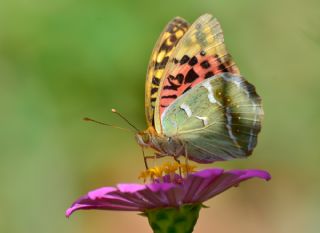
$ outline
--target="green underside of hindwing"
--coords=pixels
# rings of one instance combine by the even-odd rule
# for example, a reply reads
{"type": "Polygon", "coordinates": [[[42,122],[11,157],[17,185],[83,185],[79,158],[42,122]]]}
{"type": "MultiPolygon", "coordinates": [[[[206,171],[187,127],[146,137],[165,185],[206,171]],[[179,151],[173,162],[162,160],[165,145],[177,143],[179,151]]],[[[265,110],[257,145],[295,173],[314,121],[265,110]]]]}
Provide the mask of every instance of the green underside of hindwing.
{"type": "Polygon", "coordinates": [[[189,159],[205,163],[222,160],[245,157],[251,153],[257,142],[257,135],[260,131],[263,112],[260,98],[255,91],[254,86],[249,83],[242,77],[228,73],[225,73],[211,77],[200,83],[174,101],[162,115],[162,126],[164,135],[170,137],[175,136],[185,144],[189,159]]]}

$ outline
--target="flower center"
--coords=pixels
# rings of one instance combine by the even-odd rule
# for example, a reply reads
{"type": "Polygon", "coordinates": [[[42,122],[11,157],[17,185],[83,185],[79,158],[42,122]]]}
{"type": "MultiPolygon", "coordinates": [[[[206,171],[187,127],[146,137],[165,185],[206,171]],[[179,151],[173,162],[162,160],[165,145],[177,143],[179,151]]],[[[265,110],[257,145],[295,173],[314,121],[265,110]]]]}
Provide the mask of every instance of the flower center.
{"type": "Polygon", "coordinates": [[[195,172],[196,165],[185,164],[176,162],[165,162],[165,163],[159,166],[157,166],[153,167],[141,172],[138,178],[144,180],[145,183],[149,178],[153,182],[157,181],[158,182],[164,182],[164,178],[166,178],[166,181],[173,182],[177,182],[177,180],[181,179],[191,173],[195,172]]]}

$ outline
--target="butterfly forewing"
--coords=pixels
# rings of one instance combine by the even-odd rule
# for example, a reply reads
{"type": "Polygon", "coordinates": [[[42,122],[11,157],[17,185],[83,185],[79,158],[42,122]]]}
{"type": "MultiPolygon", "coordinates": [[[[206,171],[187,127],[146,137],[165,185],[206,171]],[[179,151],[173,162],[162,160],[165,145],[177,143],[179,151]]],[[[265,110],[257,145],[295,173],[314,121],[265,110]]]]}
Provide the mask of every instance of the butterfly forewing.
{"type": "Polygon", "coordinates": [[[146,84],[145,91],[145,109],[147,122],[148,126],[152,126],[153,122],[155,102],[158,95],[159,87],[166,66],[169,60],[170,55],[178,42],[186,32],[188,28],[188,23],[184,19],[177,17],[172,20],[165,28],[161,34],[153,50],[149,64],[148,68],[146,84]]]}
{"type": "Polygon", "coordinates": [[[239,70],[234,63],[224,44],[224,39],[221,27],[218,21],[210,15],[203,15],[192,24],[187,32],[179,42],[172,53],[164,73],[164,78],[160,85],[160,90],[156,104],[155,115],[155,124],[157,132],[161,132],[161,125],[160,118],[164,110],[177,98],[204,80],[220,73],[227,72],[239,74],[239,70]]]}
{"type": "Polygon", "coordinates": [[[245,157],[251,153],[257,142],[257,135],[260,130],[263,113],[260,98],[255,91],[254,86],[250,84],[240,76],[229,73],[225,73],[211,77],[200,83],[174,101],[164,112],[161,120],[163,128],[164,135],[168,137],[176,137],[183,142],[186,147],[186,152],[191,160],[203,163],[209,163],[214,161],[229,160],[235,158],[245,157]]]}

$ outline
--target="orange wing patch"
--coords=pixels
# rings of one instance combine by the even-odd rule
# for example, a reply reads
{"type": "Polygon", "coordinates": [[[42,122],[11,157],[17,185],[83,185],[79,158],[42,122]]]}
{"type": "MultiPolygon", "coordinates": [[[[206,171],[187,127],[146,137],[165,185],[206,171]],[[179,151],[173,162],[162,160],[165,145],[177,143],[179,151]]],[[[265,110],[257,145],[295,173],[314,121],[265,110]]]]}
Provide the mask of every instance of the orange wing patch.
{"type": "Polygon", "coordinates": [[[234,64],[230,60],[226,60],[223,62],[221,58],[216,55],[207,55],[203,52],[198,55],[191,58],[185,55],[179,63],[177,60],[177,66],[181,68],[174,70],[164,81],[162,90],[160,92],[160,97],[159,102],[160,106],[160,115],[162,115],[163,111],[177,98],[188,91],[193,87],[206,79],[218,74],[226,72],[238,74],[238,70],[234,64]]]}

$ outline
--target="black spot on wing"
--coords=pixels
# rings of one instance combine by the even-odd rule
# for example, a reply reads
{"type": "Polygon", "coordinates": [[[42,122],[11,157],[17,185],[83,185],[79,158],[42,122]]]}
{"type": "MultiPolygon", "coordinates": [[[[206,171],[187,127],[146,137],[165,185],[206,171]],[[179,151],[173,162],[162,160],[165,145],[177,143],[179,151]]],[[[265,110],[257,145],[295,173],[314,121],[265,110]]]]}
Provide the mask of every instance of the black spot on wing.
{"type": "Polygon", "coordinates": [[[171,80],[174,80],[176,78],[172,75],[168,75],[168,77],[167,78],[171,80]]]}
{"type": "Polygon", "coordinates": [[[163,50],[167,52],[171,50],[172,50],[173,46],[174,48],[175,43],[173,43],[169,45],[167,43],[163,43],[160,48],[159,50],[162,51],[163,50]]]}
{"type": "Polygon", "coordinates": [[[155,69],[164,69],[167,63],[168,63],[169,57],[167,56],[164,58],[163,59],[160,63],[156,63],[155,65],[155,69]]]}
{"type": "Polygon", "coordinates": [[[200,63],[201,67],[206,69],[210,67],[210,65],[208,61],[204,61],[200,63]]]}
{"type": "Polygon", "coordinates": [[[175,43],[177,39],[175,35],[171,35],[169,38],[170,42],[174,43],[174,41],[175,43]]]}
{"type": "Polygon", "coordinates": [[[165,96],[161,96],[162,99],[173,98],[173,99],[177,98],[177,95],[167,95],[165,96]]]}
{"type": "Polygon", "coordinates": [[[173,79],[168,78],[169,85],[164,86],[164,89],[171,90],[179,90],[177,89],[181,86],[176,84],[171,80],[173,79]]]}
{"type": "Polygon", "coordinates": [[[198,61],[196,57],[194,56],[193,56],[188,63],[190,66],[193,66],[198,63],[198,61]]]}
{"type": "Polygon", "coordinates": [[[193,69],[190,69],[187,74],[185,78],[184,83],[191,83],[196,80],[199,76],[193,69]]]}
{"type": "Polygon", "coordinates": [[[182,65],[186,63],[190,60],[190,57],[186,55],[185,55],[181,58],[180,63],[182,65]]]}
{"type": "Polygon", "coordinates": [[[158,88],[157,87],[153,87],[151,90],[151,94],[153,94],[157,92],[158,90],[158,88]]]}
{"type": "Polygon", "coordinates": [[[181,84],[184,78],[183,74],[179,73],[176,77],[176,79],[179,83],[180,84],[181,84]]]}
{"type": "Polygon", "coordinates": [[[205,79],[209,78],[215,75],[214,74],[212,71],[210,71],[205,74],[205,79]]]}
{"type": "Polygon", "coordinates": [[[218,67],[218,69],[222,71],[223,72],[228,72],[228,69],[224,66],[226,65],[220,64],[218,67]]]}
{"type": "Polygon", "coordinates": [[[228,72],[228,70],[222,62],[220,58],[216,53],[214,56],[219,64],[218,67],[219,70],[223,72],[228,72]]]}
{"type": "Polygon", "coordinates": [[[160,79],[154,76],[153,76],[152,80],[152,84],[159,86],[160,84],[160,79]]]}
{"type": "Polygon", "coordinates": [[[178,87],[180,87],[175,85],[169,86],[171,85],[166,85],[166,87],[165,85],[163,89],[166,90],[176,90],[174,91],[178,90],[178,87]]]}

